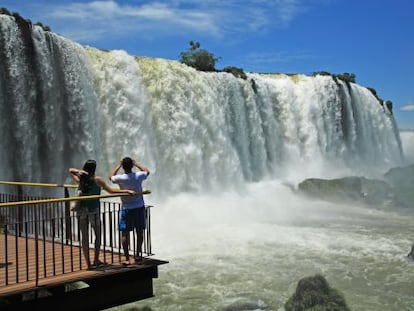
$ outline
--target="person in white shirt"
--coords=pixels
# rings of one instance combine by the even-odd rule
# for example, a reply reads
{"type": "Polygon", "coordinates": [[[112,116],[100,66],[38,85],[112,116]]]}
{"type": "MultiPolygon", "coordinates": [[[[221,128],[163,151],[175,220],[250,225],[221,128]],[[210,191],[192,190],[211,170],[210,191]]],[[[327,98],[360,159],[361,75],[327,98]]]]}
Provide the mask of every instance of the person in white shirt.
{"type": "MultiPolygon", "coordinates": [[[[146,228],[145,205],[144,199],[142,195],[136,195],[134,196],[125,196],[121,197],[122,205],[120,214],[119,229],[122,235],[122,246],[126,260],[123,264],[128,265],[132,263],[129,253],[129,240],[130,232],[135,229],[137,236],[137,242],[135,258],[136,262],[142,260],[142,253],[143,233],[146,228]]],[[[147,178],[150,173],[148,169],[129,157],[124,157],[112,171],[109,177],[112,182],[119,185],[120,189],[125,189],[132,190],[137,193],[142,193],[142,182],[147,178]],[[123,168],[125,174],[117,174],[121,167],[123,168]],[[133,167],[139,168],[139,172],[132,172],[133,167]]]]}

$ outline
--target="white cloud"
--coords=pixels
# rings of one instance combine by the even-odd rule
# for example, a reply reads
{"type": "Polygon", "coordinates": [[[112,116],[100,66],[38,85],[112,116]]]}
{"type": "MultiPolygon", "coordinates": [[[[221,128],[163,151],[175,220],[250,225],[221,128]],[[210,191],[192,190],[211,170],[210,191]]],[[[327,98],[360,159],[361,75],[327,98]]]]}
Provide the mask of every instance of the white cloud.
{"type": "Polygon", "coordinates": [[[414,111],[414,103],[412,104],[408,104],[404,106],[401,107],[400,110],[405,111],[414,111]]]}
{"type": "Polygon", "coordinates": [[[55,5],[50,8],[46,18],[53,21],[60,29],[55,29],[57,26],[51,27],[55,31],[65,35],[69,33],[71,38],[75,40],[99,40],[103,34],[117,37],[136,34],[144,36],[149,30],[153,36],[161,33],[165,33],[175,34],[186,31],[199,32],[207,32],[214,36],[219,34],[220,31],[216,22],[209,13],[199,10],[175,7],[170,4],[158,2],[149,2],[141,5],[121,4],[112,0],[107,1],[96,1],[84,3],[75,3],[63,5],[55,5]]]}
{"type": "Polygon", "coordinates": [[[108,36],[132,36],[145,37],[150,31],[152,38],[160,35],[171,36],[184,35],[188,38],[195,34],[219,38],[227,38],[242,37],[247,34],[252,33],[259,35],[272,29],[289,25],[304,9],[300,0],[254,0],[250,1],[234,0],[223,1],[219,0],[181,0],[137,1],[123,2],[111,0],[99,0],[101,1],[62,3],[52,0],[43,14],[46,24],[51,24],[53,30],[76,41],[96,41],[108,36]]]}

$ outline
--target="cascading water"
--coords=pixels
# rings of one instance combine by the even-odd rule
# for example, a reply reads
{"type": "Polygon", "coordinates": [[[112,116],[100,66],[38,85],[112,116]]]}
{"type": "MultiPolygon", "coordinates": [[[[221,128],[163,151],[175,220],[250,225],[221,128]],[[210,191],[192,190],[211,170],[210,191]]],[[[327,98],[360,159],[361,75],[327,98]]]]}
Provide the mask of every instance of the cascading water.
{"type": "Polygon", "coordinates": [[[407,165],[414,164],[414,131],[412,130],[410,131],[406,130],[400,132],[404,153],[405,158],[406,162],[407,165]]]}
{"type": "Polygon", "coordinates": [[[307,201],[297,197],[283,182],[297,182],[308,177],[334,177],[344,175],[381,175],[389,168],[403,163],[400,139],[392,114],[365,87],[324,76],[249,74],[247,80],[238,79],[227,73],[204,73],[170,60],[133,57],[122,51],[102,51],[81,46],[53,33],[45,32],[39,27],[17,22],[11,17],[0,14],[0,179],[49,182],[68,182],[67,167],[80,165],[88,158],[97,158],[99,174],[106,177],[110,169],[124,156],[134,157],[152,170],[146,186],[154,192],[148,200],[158,201],[153,213],[153,244],[160,257],[170,261],[156,288],[156,310],[218,310],[228,306],[234,310],[243,310],[254,305],[257,310],[277,310],[292,292],[299,277],[321,272],[342,289],[355,310],[378,310],[379,306],[390,311],[395,305],[400,309],[413,305],[410,266],[399,256],[410,243],[407,237],[414,220],[389,213],[362,209],[358,207],[307,201]]]}
{"type": "Polygon", "coordinates": [[[293,76],[248,74],[248,80],[238,79],[227,73],[203,73],[173,61],[158,59],[135,58],[121,51],[105,52],[90,48],[86,49],[52,33],[42,31],[40,27],[26,28],[15,23],[12,17],[2,16],[1,30],[2,50],[2,87],[1,102],[2,122],[1,175],[6,179],[37,180],[62,182],[66,177],[63,167],[78,165],[87,157],[98,158],[101,172],[106,172],[127,153],[154,169],[153,186],[162,191],[204,190],[216,186],[227,188],[231,186],[239,187],[246,181],[257,181],[268,178],[292,178],[292,171],[301,172],[299,179],[311,175],[337,175],[347,170],[370,172],[373,167],[376,171],[397,165],[402,161],[399,138],[390,113],[368,90],[355,84],[346,84],[326,76],[309,77],[300,75],[293,76]],[[329,167],[336,168],[329,173],[329,167]]]}
{"type": "Polygon", "coordinates": [[[17,25],[11,17],[0,15],[1,71],[0,83],[1,139],[0,158],[2,164],[0,170],[3,180],[63,182],[67,174],[65,169],[69,163],[81,163],[87,155],[94,157],[97,149],[99,124],[97,99],[93,87],[93,79],[88,68],[88,56],[82,47],[52,33],[45,32],[38,26],[31,28],[26,24],[17,25]]]}

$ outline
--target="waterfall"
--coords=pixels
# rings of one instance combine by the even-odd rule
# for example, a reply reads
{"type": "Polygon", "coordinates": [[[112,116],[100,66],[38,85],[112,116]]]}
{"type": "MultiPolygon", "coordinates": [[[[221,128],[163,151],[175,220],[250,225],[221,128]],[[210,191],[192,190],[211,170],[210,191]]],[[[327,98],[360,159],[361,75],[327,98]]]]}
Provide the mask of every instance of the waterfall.
{"type": "Polygon", "coordinates": [[[98,146],[95,138],[99,127],[96,111],[99,109],[97,99],[93,87],[93,79],[88,68],[89,57],[83,47],[54,34],[44,31],[38,26],[31,27],[15,23],[13,18],[0,14],[0,53],[1,57],[0,70],[0,103],[1,123],[0,174],[2,180],[62,182],[67,174],[67,165],[73,162],[81,163],[86,155],[94,156],[93,152],[98,146]]]}
{"type": "Polygon", "coordinates": [[[49,182],[68,182],[67,167],[80,165],[88,158],[98,159],[98,174],[106,178],[111,168],[124,156],[131,156],[151,169],[152,175],[148,182],[151,188],[161,193],[171,192],[241,189],[245,183],[277,178],[296,181],[311,176],[337,176],[343,174],[374,174],[403,163],[400,140],[393,116],[386,106],[381,104],[369,90],[357,84],[334,80],[331,76],[278,75],[249,73],[247,81],[223,72],[201,72],[172,60],[134,57],[123,51],[104,51],[82,46],[53,33],[43,31],[40,27],[16,23],[13,17],[0,15],[0,179],[49,182]]]}
{"type": "Polygon", "coordinates": [[[414,164],[414,131],[406,130],[404,130],[400,132],[405,158],[405,165],[410,165],[414,164]]]}

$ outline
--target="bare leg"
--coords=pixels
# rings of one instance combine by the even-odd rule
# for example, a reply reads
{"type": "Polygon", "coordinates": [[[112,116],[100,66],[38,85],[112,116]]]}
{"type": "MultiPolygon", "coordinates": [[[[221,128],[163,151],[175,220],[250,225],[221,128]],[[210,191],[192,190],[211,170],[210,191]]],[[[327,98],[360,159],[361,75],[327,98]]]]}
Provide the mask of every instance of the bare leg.
{"type": "Polygon", "coordinates": [[[79,226],[81,233],[81,243],[82,249],[85,259],[87,266],[87,268],[90,268],[91,266],[89,254],[89,240],[88,221],[88,217],[85,215],[81,215],[79,218],[79,226]]]}
{"type": "Polygon", "coordinates": [[[94,230],[95,235],[94,252],[94,265],[98,265],[103,263],[99,260],[101,241],[101,226],[99,216],[99,214],[92,214],[91,216],[90,214],[91,220],[91,224],[94,230]]]}
{"type": "Polygon", "coordinates": [[[142,253],[143,235],[143,230],[137,230],[137,242],[136,249],[137,255],[136,253],[136,258],[140,258],[142,257],[142,253]]]}
{"type": "Polygon", "coordinates": [[[128,251],[129,245],[129,231],[122,231],[122,244],[124,252],[125,257],[127,262],[130,263],[129,258],[129,249],[128,251]]]}

